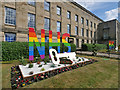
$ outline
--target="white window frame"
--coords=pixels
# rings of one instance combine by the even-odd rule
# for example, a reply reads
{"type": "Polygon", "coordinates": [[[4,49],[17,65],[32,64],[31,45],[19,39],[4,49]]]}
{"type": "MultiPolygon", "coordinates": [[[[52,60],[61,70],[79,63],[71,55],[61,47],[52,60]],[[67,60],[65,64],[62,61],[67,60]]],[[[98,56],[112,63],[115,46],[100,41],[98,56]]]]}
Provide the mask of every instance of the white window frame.
{"type": "MultiPolygon", "coordinates": [[[[16,41],[16,34],[14,33],[5,33],[5,37],[5,41],[9,42],[13,42],[16,41]],[[10,34],[13,35],[11,34],[15,35],[14,39],[15,37],[15,40],[10,40],[12,39],[8,40],[10,41],[6,40],[7,36],[6,38],[7,35],[6,34],[10,34]]],[[[9,38],[10,38],[10,37],[9,36],[9,38]]]]}
{"type": "Polygon", "coordinates": [[[6,7],[4,8],[5,12],[4,23],[6,24],[15,26],[16,24],[16,10],[12,8],[6,7]],[[15,24],[7,23],[6,22],[6,16],[7,18],[6,14],[7,16],[6,12],[6,8],[8,8],[15,11],[14,14],[15,12],[14,20],[15,18],[15,24]]]}
{"type": "Polygon", "coordinates": [[[48,31],[50,30],[50,20],[49,18],[45,17],[44,20],[44,29],[48,31]],[[49,20],[49,24],[48,22],[49,25],[46,24],[45,23],[45,19],[49,20]],[[48,28],[45,28],[46,25],[47,25],[48,28]]]}
{"type": "Polygon", "coordinates": [[[33,6],[37,5],[36,4],[35,0],[28,0],[28,4],[33,6]]]}
{"type": "Polygon", "coordinates": [[[46,11],[50,11],[50,2],[47,2],[46,0],[44,0],[44,10],[46,10],[46,11]],[[46,4],[49,4],[49,6],[47,5],[46,6],[49,7],[49,10],[45,7],[45,2],[46,4]]]}
{"type": "Polygon", "coordinates": [[[59,21],[57,21],[57,32],[62,32],[61,31],[61,22],[59,21]],[[59,24],[59,27],[58,26],[59,24]],[[58,30],[59,28],[59,31],[58,30]]]}
{"type": "Polygon", "coordinates": [[[32,27],[33,28],[37,27],[36,26],[36,22],[35,24],[36,21],[36,17],[35,14],[29,13],[28,14],[28,27],[29,27],[31,27],[31,25],[29,26],[29,22],[31,19],[32,18],[34,18],[33,22],[34,20],[34,23],[32,27]],[[29,18],[29,16],[30,16],[30,17],[29,18]],[[32,16],[33,17],[31,17],[31,16],[32,16]],[[29,19],[30,19],[30,20],[29,20],[29,19]]]}
{"type": "Polygon", "coordinates": [[[78,26],[75,26],[75,35],[78,35],[78,26]]]}
{"type": "Polygon", "coordinates": [[[78,22],[78,16],[79,15],[75,14],[75,21],[78,22]]]}
{"type": "Polygon", "coordinates": [[[67,18],[70,19],[71,17],[71,12],[69,11],[67,11],[67,18]],[[68,18],[68,16],[69,16],[69,17],[68,18]]]}
{"type": "Polygon", "coordinates": [[[61,7],[57,6],[57,15],[61,15],[61,7]],[[59,9],[59,10],[58,11],[58,9],[59,9]]]}
{"type": "Polygon", "coordinates": [[[71,34],[71,25],[69,24],[67,24],[67,33],[70,34],[71,34]],[[69,26],[69,31],[68,29],[69,26]]]}

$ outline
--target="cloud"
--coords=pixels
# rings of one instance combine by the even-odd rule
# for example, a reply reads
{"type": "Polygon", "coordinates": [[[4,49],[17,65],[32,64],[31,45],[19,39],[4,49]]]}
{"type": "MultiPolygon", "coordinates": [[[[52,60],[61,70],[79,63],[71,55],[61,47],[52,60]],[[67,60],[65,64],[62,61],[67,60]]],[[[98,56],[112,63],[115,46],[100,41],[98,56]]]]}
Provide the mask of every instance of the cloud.
{"type": "Polygon", "coordinates": [[[88,0],[88,2],[83,0],[84,1],[76,0],[75,0],[76,2],[85,8],[92,12],[97,11],[95,10],[101,9],[106,7],[107,6],[103,5],[105,3],[101,2],[97,2],[92,0],[90,1],[88,0]],[[101,6],[102,6],[102,7],[101,8],[101,6]]]}
{"type": "Polygon", "coordinates": [[[92,11],[94,8],[93,8],[95,4],[95,2],[80,2],[79,4],[87,9],[92,11]]]}
{"type": "Polygon", "coordinates": [[[97,3],[93,2],[89,2],[77,0],[75,0],[76,2],[85,8],[91,11],[94,9],[94,5],[97,3]]]}
{"type": "Polygon", "coordinates": [[[114,9],[113,9],[105,12],[106,17],[105,21],[112,20],[113,19],[117,19],[118,17],[118,8],[114,9]]]}

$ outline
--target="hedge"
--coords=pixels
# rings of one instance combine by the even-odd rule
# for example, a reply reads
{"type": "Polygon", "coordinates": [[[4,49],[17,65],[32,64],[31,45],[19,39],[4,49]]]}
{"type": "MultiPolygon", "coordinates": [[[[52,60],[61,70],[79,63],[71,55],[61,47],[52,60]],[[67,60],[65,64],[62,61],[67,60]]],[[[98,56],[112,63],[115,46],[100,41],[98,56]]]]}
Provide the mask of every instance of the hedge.
{"type": "MultiPolygon", "coordinates": [[[[2,61],[5,61],[16,60],[22,57],[27,58],[28,60],[29,56],[29,43],[27,42],[2,42],[2,61]]],[[[45,45],[45,54],[46,56],[49,55],[49,51],[48,53],[49,49],[49,45],[47,42],[45,45]]],[[[40,57],[36,47],[36,45],[34,45],[34,57],[36,57],[36,56],[40,57]]],[[[74,52],[76,51],[76,47],[75,44],[71,44],[71,51],[74,52]]],[[[62,53],[63,51],[63,46],[61,42],[60,49],[62,53]]],[[[64,50],[67,51],[67,47],[65,46],[64,45],[64,50]]],[[[54,47],[52,48],[56,48],[58,47],[54,47]]]]}
{"type": "MultiPolygon", "coordinates": [[[[94,45],[92,44],[82,44],[82,50],[85,51],[93,51],[93,49],[94,45]]],[[[98,50],[107,49],[107,46],[104,44],[95,44],[96,47],[95,48],[98,52],[98,50]]]]}

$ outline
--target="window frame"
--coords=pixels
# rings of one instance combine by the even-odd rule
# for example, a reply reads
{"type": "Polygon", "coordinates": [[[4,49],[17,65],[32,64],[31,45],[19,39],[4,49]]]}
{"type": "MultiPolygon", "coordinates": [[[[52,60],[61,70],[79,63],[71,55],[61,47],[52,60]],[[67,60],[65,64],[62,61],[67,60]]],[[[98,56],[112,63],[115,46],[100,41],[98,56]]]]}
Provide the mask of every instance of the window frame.
{"type": "Polygon", "coordinates": [[[71,19],[71,12],[70,11],[67,11],[67,19],[71,19]],[[68,15],[68,14],[70,14],[68,15]],[[69,17],[68,17],[69,16],[69,17]]]}
{"type": "Polygon", "coordinates": [[[69,24],[67,24],[67,33],[70,34],[71,34],[71,25],[69,24]],[[68,30],[68,25],[69,27],[69,33],[68,30]]]}
{"type": "Polygon", "coordinates": [[[96,23],[94,23],[94,27],[96,30],[96,23]]]}
{"type": "MultiPolygon", "coordinates": [[[[45,0],[44,1],[44,10],[50,12],[50,2],[48,2],[45,0]],[[49,10],[45,8],[45,4],[47,4],[49,5],[49,10]]],[[[47,6],[48,5],[46,5],[46,6],[47,6]]]]}
{"type": "Polygon", "coordinates": [[[61,15],[61,7],[59,6],[57,6],[57,15],[61,16],[59,15],[61,15]],[[60,14],[58,14],[58,7],[60,9],[59,12],[60,14]]]}
{"type": "Polygon", "coordinates": [[[35,6],[36,6],[36,4],[35,0],[28,0],[28,5],[35,6]],[[34,4],[33,5],[33,3],[34,3],[34,4]]]}
{"type": "Polygon", "coordinates": [[[50,29],[50,18],[44,17],[44,29],[47,31],[51,30],[50,29]],[[49,20],[49,29],[46,29],[45,26],[45,19],[49,20]]]}
{"type": "Polygon", "coordinates": [[[91,39],[93,36],[93,32],[91,30],[91,39]]]}
{"type": "MultiPolygon", "coordinates": [[[[35,26],[31,28],[36,28],[36,15],[31,13],[28,13],[28,27],[32,27],[30,26],[32,25],[29,26],[29,14],[31,19],[31,15],[32,16],[34,16],[34,25],[32,26],[35,26]]],[[[33,18],[33,17],[32,17],[32,18],[33,18]]]]}
{"type": "Polygon", "coordinates": [[[91,40],[91,44],[93,44],[93,40],[91,40]]]}
{"type": "Polygon", "coordinates": [[[57,32],[61,32],[61,22],[59,21],[57,21],[57,32]],[[60,31],[58,31],[58,22],[60,25],[60,31]]]}
{"type": "Polygon", "coordinates": [[[4,15],[5,13],[4,19],[4,23],[8,25],[16,26],[16,9],[9,7],[5,6],[4,9],[5,10],[4,15]],[[8,8],[15,11],[15,14],[14,18],[15,20],[14,24],[8,23],[6,23],[7,18],[6,20],[7,15],[6,17],[7,13],[6,15],[6,8],[8,8]]]}
{"type": "Polygon", "coordinates": [[[81,36],[85,37],[84,36],[84,28],[81,28],[81,36]]]}
{"type": "Polygon", "coordinates": [[[109,31],[105,30],[103,32],[103,37],[104,41],[105,39],[109,39],[109,31]]]}
{"type": "Polygon", "coordinates": [[[49,42],[49,36],[45,36],[45,41],[46,43],[49,42]],[[47,40],[46,41],[46,39],[47,39],[47,40]]]}
{"type": "Polygon", "coordinates": [[[96,30],[94,33],[94,37],[96,40],[96,30]]]}
{"type": "Polygon", "coordinates": [[[78,49],[79,45],[79,39],[76,39],[76,46],[78,49]]]}
{"type": "Polygon", "coordinates": [[[87,40],[87,44],[89,44],[89,40],[87,40]]]}
{"type": "Polygon", "coordinates": [[[78,16],[79,15],[75,14],[75,21],[78,22],[78,16]],[[77,18],[77,19],[76,20],[76,18],[77,18]]]}
{"type": "Polygon", "coordinates": [[[7,32],[6,31],[5,36],[5,41],[10,42],[15,42],[16,40],[16,33],[13,33],[9,32],[11,33],[7,32]],[[6,36],[8,36],[6,34],[14,34],[15,35],[14,39],[15,37],[15,40],[11,41],[11,38],[10,41],[8,41],[6,36]]]}
{"type": "Polygon", "coordinates": [[[81,17],[81,24],[84,24],[84,19],[85,18],[81,17]]]}
{"type": "Polygon", "coordinates": [[[86,36],[89,37],[89,31],[90,30],[86,29],[86,36]]]}
{"type": "Polygon", "coordinates": [[[75,35],[76,35],[80,34],[78,32],[78,26],[75,26],[75,35]],[[77,32],[76,30],[77,28],[77,32]]]}
{"type": "Polygon", "coordinates": [[[86,42],[84,41],[86,40],[82,39],[82,43],[86,42]]]}
{"type": "Polygon", "coordinates": [[[89,22],[87,18],[86,21],[86,26],[89,26],[89,22]]]}
{"type": "Polygon", "coordinates": [[[91,29],[93,26],[93,24],[91,20],[91,29]]]}

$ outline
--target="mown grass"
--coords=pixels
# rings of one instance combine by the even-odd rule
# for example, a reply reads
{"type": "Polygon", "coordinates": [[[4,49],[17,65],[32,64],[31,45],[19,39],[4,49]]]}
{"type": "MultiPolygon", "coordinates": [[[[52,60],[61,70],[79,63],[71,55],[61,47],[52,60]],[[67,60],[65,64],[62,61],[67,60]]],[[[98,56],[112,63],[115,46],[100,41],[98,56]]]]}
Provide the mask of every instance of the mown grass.
{"type": "MultiPolygon", "coordinates": [[[[97,57],[86,56],[82,56],[82,57],[93,58],[98,60],[99,62],[82,67],[78,68],[74,70],[63,73],[47,79],[37,82],[34,83],[30,85],[25,86],[24,88],[118,88],[118,60],[115,59],[105,60],[103,58],[97,57]]],[[[17,61],[11,61],[6,63],[6,62],[2,64],[2,87],[5,88],[10,88],[11,84],[10,83],[10,72],[11,66],[17,65],[20,63],[17,61]]]]}

